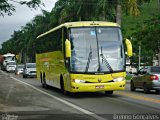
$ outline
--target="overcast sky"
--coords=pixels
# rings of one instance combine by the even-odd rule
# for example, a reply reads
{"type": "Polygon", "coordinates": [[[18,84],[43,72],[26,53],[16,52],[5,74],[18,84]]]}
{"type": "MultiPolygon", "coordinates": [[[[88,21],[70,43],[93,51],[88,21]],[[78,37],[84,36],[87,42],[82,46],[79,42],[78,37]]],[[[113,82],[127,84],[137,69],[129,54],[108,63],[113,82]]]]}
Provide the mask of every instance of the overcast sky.
{"type": "MultiPolygon", "coordinates": [[[[14,3],[14,4],[16,7],[16,11],[15,13],[14,11],[12,16],[9,16],[5,15],[4,17],[0,16],[0,47],[1,49],[1,45],[4,41],[8,40],[13,33],[14,31],[19,30],[20,30],[22,26],[25,26],[25,24],[33,19],[36,15],[41,14],[41,9],[36,9],[38,10],[32,9],[31,9],[27,7],[24,5],[22,6],[18,4],[14,3]]],[[[50,12],[54,6],[54,5],[57,0],[42,0],[42,1],[45,5],[45,7],[42,7],[43,9],[48,11],[50,12]]]]}

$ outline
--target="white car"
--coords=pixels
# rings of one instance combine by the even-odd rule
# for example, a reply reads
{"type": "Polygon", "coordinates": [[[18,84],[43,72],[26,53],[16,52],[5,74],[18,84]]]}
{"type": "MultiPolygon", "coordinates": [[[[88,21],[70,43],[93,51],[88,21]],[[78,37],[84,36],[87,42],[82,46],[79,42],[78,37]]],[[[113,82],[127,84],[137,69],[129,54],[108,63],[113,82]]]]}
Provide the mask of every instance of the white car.
{"type": "Polygon", "coordinates": [[[8,61],[6,64],[6,71],[9,72],[14,72],[16,68],[16,62],[14,61],[8,61]]]}
{"type": "Polygon", "coordinates": [[[23,74],[23,78],[32,77],[36,77],[36,63],[26,63],[24,67],[23,74]]]}

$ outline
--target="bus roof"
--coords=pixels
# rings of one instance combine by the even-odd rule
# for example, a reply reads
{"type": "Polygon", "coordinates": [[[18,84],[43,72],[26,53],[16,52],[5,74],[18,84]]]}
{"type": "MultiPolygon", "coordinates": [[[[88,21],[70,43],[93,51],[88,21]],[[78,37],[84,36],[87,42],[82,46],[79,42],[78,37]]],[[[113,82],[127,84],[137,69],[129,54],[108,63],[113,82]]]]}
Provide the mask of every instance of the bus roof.
{"type": "Polygon", "coordinates": [[[81,21],[79,22],[72,22],[64,23],[64,26],[68,27],[66,28],[73,27],[77,27],[90,26],[120,26],[116,23],[111,22],[99,21],[81,21]]]}
{"type": "Polygon", "coordinates": [[[37,38],[37,39],[42,37],[50,33],[63,27],[69,28],[72,27],[80,27],[95,26],[107,26],[120,27],[120,25],[116,23],[111,22],[99,21],[81,21],[77,22],[70,22],[62,24],[44,33],[39,35],[37,38]]]}

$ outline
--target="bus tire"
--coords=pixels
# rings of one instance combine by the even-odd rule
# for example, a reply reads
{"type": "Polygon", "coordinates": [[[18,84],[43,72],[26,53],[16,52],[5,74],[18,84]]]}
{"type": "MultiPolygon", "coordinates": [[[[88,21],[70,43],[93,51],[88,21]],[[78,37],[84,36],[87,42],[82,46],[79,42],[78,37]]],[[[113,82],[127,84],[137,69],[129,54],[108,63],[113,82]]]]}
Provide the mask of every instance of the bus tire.
{"type": "Polygon", "coordinates": [[[44,84],[42,76],[42,73],[40,73],[40,79],[42,87],[44,88],[44,84]]]}
{"type": "Polygon", "coordinates": [[[60,84],[61,92],[65,95],[67,95],[67,92],[64,87],[64,81],[62,76],[61,74],[60,80],[60,84]]]}
{"type": "Polygon", "coordinates": [[[105,91],[105,95],[112,95],[113,93],[113,91],[105,91]]]}
{"type": "Polygon", "coordinates": [[[48,89],[48,84],[47,86],[46,80],[45,73],[43,73],[43,80],[42,78],[44,88],[47,89],[48,89]]]}

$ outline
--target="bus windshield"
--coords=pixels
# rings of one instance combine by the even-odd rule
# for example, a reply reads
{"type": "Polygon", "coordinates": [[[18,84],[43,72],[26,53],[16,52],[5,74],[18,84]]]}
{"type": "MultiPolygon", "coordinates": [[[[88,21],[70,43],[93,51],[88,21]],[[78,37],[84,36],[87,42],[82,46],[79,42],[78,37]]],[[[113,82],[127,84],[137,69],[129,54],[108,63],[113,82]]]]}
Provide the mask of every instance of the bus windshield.
{"type": "Polygon", "coordinates": [[[99,73],[118,71],[123,71],[124,69],[124,52],[122,42],[122,38],[120,28],[116,27],[85,27],[81,28],[71,28],[70,31],[70,36],[72,55],[70,64],[71,66],[71,72],[84,72],[82,73],[89,72],[99,73]]]}

